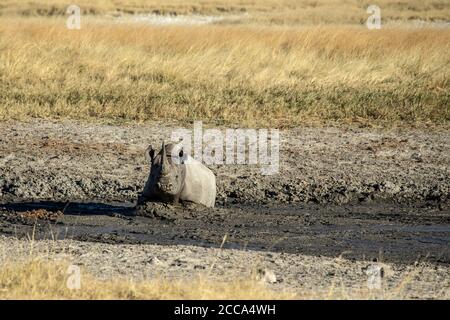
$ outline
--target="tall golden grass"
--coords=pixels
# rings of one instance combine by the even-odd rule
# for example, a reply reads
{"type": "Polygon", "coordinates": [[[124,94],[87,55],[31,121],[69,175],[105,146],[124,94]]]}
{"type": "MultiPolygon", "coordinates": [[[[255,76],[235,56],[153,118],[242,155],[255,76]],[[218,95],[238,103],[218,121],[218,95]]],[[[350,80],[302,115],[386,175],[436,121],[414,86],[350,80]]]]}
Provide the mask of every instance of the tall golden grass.
{"type": "Polygon", "coordinates": [[[390,123],[418,122],[447,123],[450,118],[449,70],[450,62],[450,32],[445,29],[388,29],[372,31],[356,26],[327,26],[302,28],[225,26],[157,27],[123,24],[86,23],[79,31],[65,29],[64,19],[31,19],[11,18],[0,21],[0,119],[37,117],[126,120],[141,121],[160,119],[190,120],[200,119],[223,123],[236,123],[250,125],[288,126],[306,122],[323,121],[356,121],[390,123]]]}

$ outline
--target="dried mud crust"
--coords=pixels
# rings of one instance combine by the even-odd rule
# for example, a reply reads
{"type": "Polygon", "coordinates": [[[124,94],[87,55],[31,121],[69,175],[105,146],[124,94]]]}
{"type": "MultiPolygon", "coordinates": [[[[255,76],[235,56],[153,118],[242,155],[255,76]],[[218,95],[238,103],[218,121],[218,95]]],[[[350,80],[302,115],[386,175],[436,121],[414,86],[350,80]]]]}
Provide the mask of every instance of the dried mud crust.
{"type": "MultiPolygon", "coordinates": [[[[422,129],[396,129],[384,130],[361,128],[300,128],[281,131],[280,160],[280,173],[272,176],[262,176],[259,166],[237,165],[210,166],[217,176],[218,191],[217,204],[292,204],[299,203],[332,204],[361,203],[384,201],[407,204],[422,203],[433,204],[445,210],[449,208],[450,180],[450,131],[445,129],[426,130],[422,129]]],[[[163,139],[169,140],[172,130],[181,126],[161,123],[126,126],[119,126],[82,123],[70,121],[54,122],[40,120],[28,122],[0,122],[0,202],[39,199],[66,200],[101,199],[111,201],[135,199],[143,187],[148,174],[148,168],[142,153],[148,144],[159,145],[163,139]]],[[[192,129],[188,124],[183,126],[192,129]]]]}

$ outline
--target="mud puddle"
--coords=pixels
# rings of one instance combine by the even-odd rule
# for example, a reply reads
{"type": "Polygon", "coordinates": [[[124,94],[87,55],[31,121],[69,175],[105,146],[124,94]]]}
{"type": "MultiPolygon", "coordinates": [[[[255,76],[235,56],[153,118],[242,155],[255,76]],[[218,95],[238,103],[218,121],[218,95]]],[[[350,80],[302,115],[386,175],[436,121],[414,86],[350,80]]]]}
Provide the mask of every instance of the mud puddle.
{"type": "Polygon", "coordinates": [[[106,203],[93,201],[76,203],[70,202],[25,202],[0,205],[0,234],[39,239],[72,239],[84,241],[117,244],[128,244],[193,245],[205,247],[220,247],[226,234],[225,248],[307,254],[318,256],[343,257],[353,260],[378,260],[408,264],[423,260],[436,263],[450,264],[450,218],[449,213],[439,209],[398,207],[398,205],[378,204],[337,206],[289,205],[268,206],[258,205],[247,206],[237,205],[220,206],[213,209],[178,207],[167,206],[163,211],[154,210],[146,216],[137,216],[132,202],[116,203],[112,202],[106,203]],[[38,210],[61,213],[52,219],[34,219],[32,213],[38,210]]]}

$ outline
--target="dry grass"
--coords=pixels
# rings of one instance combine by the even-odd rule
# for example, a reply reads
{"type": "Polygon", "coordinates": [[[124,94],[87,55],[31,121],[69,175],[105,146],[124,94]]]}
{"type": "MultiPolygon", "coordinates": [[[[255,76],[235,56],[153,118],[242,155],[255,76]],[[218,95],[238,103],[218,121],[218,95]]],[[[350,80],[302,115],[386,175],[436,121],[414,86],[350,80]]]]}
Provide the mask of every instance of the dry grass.
{"type": "MultiPolygon", "coordinates": [[[[193,299],[224,300],[245,300],[326,299],[338,300],[359,299],[367,300],[374,299],[406,299],[411,298],[411,286],[417,290],[416,298],[421,298],[420,293],[425,288],[417,287],[419,275],[426,273],[419,265],[403,274],[396,285],[385,288],[368,290],[364,281],[351,287],[343,285],[344,281],[336,279],[330,287],[325,289],[313,288],[306,288],[302,290],[284,289],[273,290],[253,276],[246,279],[236,279],[226,282],[214,280],[206,276],[195,275],[190,279],[179,280],[169,279],[149,279],[138,281],[125,278],[111,278],[100,280],[81,268],[80,287],[70,289],[68,284],[72,283],[69,278],[73,276],[73,269],[69,269],[70,264],[60,259],[51,260],[36,258],[30,258],[22,262],[15,262],[0,266],[0,299],[43,299],[47,300],[58,299],[104,300],[113,299],[189,300],[193,299]]],[[[436,292],[436,299],[442,299],[447,296],[444,287],[441,292],[436,292]]]]}
{"type": "Polygon", "coordinates": [[[2,19],[0,26],[0,119],[35,117],[66,117],[82,119],[97,118],[139,121],[159,119],[191,120],[200,119],[223,123],[236,123],[250,125],[288,126],[317,121],[414,122],[447,123],[450,118],[449,69],[450,34],[448,30],[429,29],[411,30],[389,29],[372,32],[360,27],[340,26],[297,29],[287,28],[260,28],[229,26],[187,27],[150,27],[146,26],[89,24],[78,31],[66,30],[63,20],[44,20],[2,19]]]}
{"type": "Polygon", "coordinates": [[[268,289],[262,284],[254,280],[237,280],[227,283],[213,282],[199,277],[190,281],[158,280],[150,280],[139,282],[122,279],[116,279],[108,281],[102,281],[84,272],[82,273],[80,289],[69,289],[67,285],[70,274],[68,263],[60,262],[50,262],[38,259],[34,259],[28,262],[19,264],[11,264],[4,266],[0,269],[0,299],[94,299],[98,300],[111,299],[216,299],[224,300],[231,299],[289,299],[294,297],[294,293],[282,292],[277,292],[268,289]]]}
{"type": "MultiPolygon", "coordinates": [[[[320,122],[363,122],[367,124],[426,123],[447,125],[450,118],[449,67],[450,33],[449,28],[405,28],[400,26],[371,31],[362,26],[344,24],[362,22],[367,18],[366,3],[347,0],[343,6],[338,0],[292,1],[263,0],[259,1],[149,1],[138,0],[100,1],[81,0],[76,2],[93,17],[117,9],[130,13],[151,11],[208,14],[250,12],[252,23],[233,25],[166,27],[154,27],[135,24],[117,24],[96,18],[84,19],[81,31],[66,30],[63,17],[50,17],[64,14],[66,1],[50,0],[38,2],[5,0],[0,7],[2,18],[0,25],[0,119],[25,119],[29,117],[90,119],[105,119],[109,121],[141,121],[164,119],[188,121],[200,119],[218,124],[265,125],[281,127],[320,122]],[[303,24],[324,24],[320,26],[297,27],[303,24]]],[[[383,9],[383,19],[404,20],[415,18],[427,20],[450,20],[450,6],[444,1],[416,1],[394,2],[383,0],[378,3],[383,9]]]]}
{"type": "MultiPolygon", "coordinates": [[[[303,276],[299,277],[299,283],[278,282],[275,286],[261,281],[260,264],[254,258],[232,270],[215,272],[217,260],[204,270],[191,270],[188,274],[174,268],[163,276],[156,274],[147,278],[132,272],[124,274],[121,272],[130,269],[123,260],[115,262],[110,271],[100,268],[93,258],[79,260],[80,252],[85,257],[97,252],[98,248],[83,245],[79,247],[57,241],[43,242],[35,241],[32,234],[29,241],[6,238],[0,240],[0,299],[216,299],[220,300],[237,299],[263,299],[267,300],[288,299],[420,299],[425,297],[435,299],[448,299],[450,292],[448,284],[448,270],[443,267],[428,264],[424,261],[410,266],[399,266],[383,263],[377,264],[385,270],[381,289],[371,289],[367,287],[366,263],[360,261],[351,262],[339,257],[332,259],[324,258],[319,261],[300,256],[303,276]],[[81,263],[79,289],[69,289],[68,283],[74,285],[74,264],[81,263]],[[333,273],[333,277],[325,276],[329,272],[333,273]],[[120,275],[116,271],[121,270],[120,275]]],[[[107,245],[100,250],[109,251],[107,245]]],[[[112,263],[109,259],[101,264],[112,263]]],[[[111,252],[111,257],[116,255],[111,252]]]]}

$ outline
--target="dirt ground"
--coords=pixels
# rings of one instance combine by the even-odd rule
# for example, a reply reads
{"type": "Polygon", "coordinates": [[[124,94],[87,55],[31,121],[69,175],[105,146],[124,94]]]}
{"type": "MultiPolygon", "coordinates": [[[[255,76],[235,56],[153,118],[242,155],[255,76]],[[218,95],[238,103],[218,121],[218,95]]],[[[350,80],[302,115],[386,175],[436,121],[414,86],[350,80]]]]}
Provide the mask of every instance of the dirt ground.
{"type": "Polygon", "coordinates": [[[256,279],[263,282],[267,288],[277,291],[292,292],[294,297],[310,299],[314,298],[363,299],[450,299],[450,269],[446,266],[440,266],[430,263],[422,263],[407,265],[362,261],[351,261],[338,257],[331,258],[288,253],[232,249],[208,248],[190,245],[140,245],[97,243],[69,240],[54,241],[50,240],[36,241],[26,241],[0,236],[0,265],[12,262],[29,261],[29,256],[40,259],[63,260],[81,267],[81,291],[86,272],[102,280],[116,279],[124,279],[136,281],[158,279],[194,280],[198,278],[222,282],[230,281],[256,279]],[[367,271],[376,266],[382,270],[382,276],[379,283],[375,287],[367,271]]]}
{"type": "MultiPolygon", "coordinates": [[[[374,260],[389,264],[394,268],[406,268],[420,262],[447,272],[431,280],[441,295],[423,292],[423,296],[441,297],[443,292],[448,294],[449,284],[438,277],[449,279],[450,245],[450,131],[446,129],[373,129],[353,127],[307,127],[281,131],[280,158],[280,173],[272,176],[262,176],[258,166],[238,165],[210,166],[217,176],[218,194],[216,209],[151,204],[139,211],[134,210],[134,203],[150,171],[142,153],[149,143],[157,147],[163,139],[168,140],[173,129],[180,125],[167,123],[121,126],[64,121],[56,122],[38,120],[29,122],[0,122],[0,235],[9,236],[1,241],[18,241],[10,238],[60,239],[61,246],[68,241],[84,248],[106,248],[115,252],[121,248],[142,253],[146,250],[174,250],[189,261],[180,263],[187,269],[209,263],[227,235],[223,248],[231,255],[247,259],[271,255],[280,259],[277,267],[272,265],[291,287],[297,286],[294,279],[306,276],[304,269],[287,266],[294,260],[309,270],[307,274],[322,274],[314,267],[319,261],[325,265],[338,257],[345,262],[342,271],[361,268],[374,260]],[[188,262],[195,256],[200,262],[188,262]]],[[[325,287],[330,283],[317,277],[307,284],[325,287]]],[[[229,263],[224,266],[239,274],[239,264],[229,263]]],[[[103,260],[100,255],[91,254],[91,265],[103,260]]],[[[125,265],[132,264],[133,257],[122,254],[125,265]]],[[[128,267],[117,267],[116,272],[131,272],[128,267]]],[[[176,274],[180,271],[176,268],[168,268],[176,274]]],[[[415,297],[413,291],[407,297],[415,297]]]]}
{"type": "MultiPolygon", "coordinates": [[[[443,129],[398,129],[382,130],[362,128],[305,128],[281,131],[280,156],[280,173],[272,176],[262,176],[258,166],[240,165],[224,165],[211,167],[217,176],[218,192],[217,203],[268,204],[309,203],[328,204],[367,203],[379,200],[408,204],[422,203],[448,207],[450,190],[450,131],[443,129]]],[[[122,201],[135,199],[148,174],[148,167],[142,153],[149,143],[158,147],[163,139],[168,141],[173,130],[181,126],[157,123],[144,125],[120,126],[81,123],[65,121],[55,122],[37,120],[29,123],[10,122],[0,123],[0,195],[4,201],[24,200],[29,199],[122,201]]],[[[192,130],[192,124],[183,127],[192,130]]]]}

